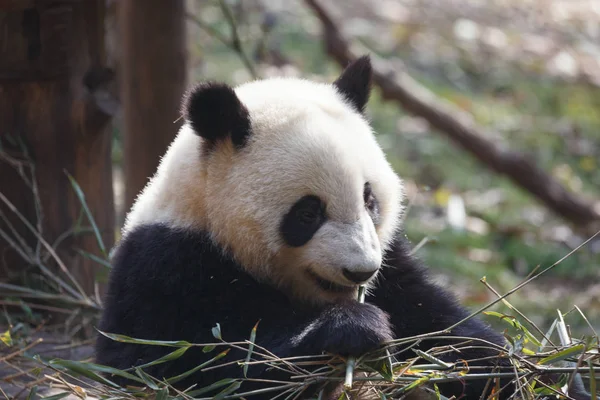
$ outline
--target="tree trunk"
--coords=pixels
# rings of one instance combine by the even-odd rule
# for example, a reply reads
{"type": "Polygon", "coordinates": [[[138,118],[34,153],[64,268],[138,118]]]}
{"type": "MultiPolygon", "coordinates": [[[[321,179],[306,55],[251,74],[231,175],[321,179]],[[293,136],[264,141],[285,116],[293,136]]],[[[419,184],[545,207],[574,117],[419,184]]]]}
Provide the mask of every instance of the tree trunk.
{"type": "MultiPolygon", "coordinates": [[[[17,243],[18,247],[33,250],[28,254],[33,260],[48,251],[11,209],[10,202],[33,226],[37,227],[50,246],[62,235],[76,227],[79,220],[84,227],[91,226],[82,210],[82,203],[71,185],[67,173],[73,177],[86,195],[85,199],[107,249],[112,245],[114,238],[114,218],[111,161],[111,135],[105,128],[116,108],[105,88],[111,79],[111,71],[104,67],[104,0],[70,1],[14,0],[0,3],[0,120],[0,193],[4,198],[0,203],[0,234],[8,232],[8,239],[0,237],[1,267],[6,278],[7,268],[18,271],[29,262],[15,248],[14,239],[18,236],[25,238],[25,244],[17,243]],[[29,161],[35,167],[34,180],[38,190],[32,190],[18,174],[18,166],[27,175],[29,161]],[[38,198],[40,210],[35,205],[38,198]]],[[[58,248],[59,256],[87,294],[94,294],[96,275],[103,267],[88,257],[81,256],[79,250],[104,258],[93,232],[75,235],[67,235],[58,248]]]]}
{"type": "Polygon", "coordinates": [[[124,121],[124,142],[125,212],[129,209],[140,192],[154,173],[162,156],[175,136],[182,122],[178,121],[182,94],[185,90],[187,62],[185,7],[185,0],[147,0],[141,1],[123,0],[118,3],[118,19],[122,40],[120,44],[121,60],[119,77],[124,121]]]}

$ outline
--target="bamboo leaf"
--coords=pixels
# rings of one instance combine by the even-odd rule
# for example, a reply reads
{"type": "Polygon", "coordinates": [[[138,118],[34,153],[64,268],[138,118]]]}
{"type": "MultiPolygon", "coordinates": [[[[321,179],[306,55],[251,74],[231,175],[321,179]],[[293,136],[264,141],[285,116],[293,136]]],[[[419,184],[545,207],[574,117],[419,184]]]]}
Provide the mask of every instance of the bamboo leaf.
{"type": "Polygon", "coordinates": [[[560,361],[575,355],[582,353],[585,349],[585,344],[580,344],[569,348],[565,349],[550,356],[544,358],[538,361],[539,365],[551,364],[555,362],[560,361]]]}
{"type": "Polygon", "coordinates": [[[138,344],[142,344],[162,346],[173,347],[190,347],[191,343],[184,341],[170,341],[148,340],[142,339],[132,338],[128,336],[119,334],[106,333],[98,330],[99,333],[113,340],[118,342],[138,344]]]}
{"type": "Polygon", "coordinates": [[[523,332],[529,340],[537,346],[542,348],[542,343],[524,326],[518,321],[515,317],[492,311],[485,311],[484,314],[497,317],[515,328],[518,330],[523,332]]]}
{"type": "Polygon", "coordinates": [[[35,398],[37,394],[38,388],[37,384],[36,386],[33,386],[29,392],[28,397],[27,395],[27,400],[31,400],[35,398]]]}
{"type": "Polygon", "coordinates": [[[203,394],[207,393],[224,386],[229,385],[236,381],[235,379],[227,378],[228,379],[223,379],[203,388],[187,392],[185,394],[191,397],[197,397],[203,394]]]}
{"type": "Polygon", "coordinates": [[[168,394],[169,394],[168,388],[163,388],[156,393],[154,400],[165,400],[168,398],[168,394]]]}
{"type": "Polygon", "coordinates": [[[138,367],[136,367],[135,370],[136,373],[143,381],[148,387],[154,390],[159,390],[159,388],[153,380],[151,376],[146,373],[138,367]]]}
{"type": "Polygon", "coordinates": [[[211,329],[213,335],[216,339],[221,340],[222,340],[221,328],[219,323],[216,323],[216,326],[211,329]]]}
{"type": "Polygon", "coordinates": [[[139,378],[131,374],[121,370],[110,367],[97,364],[68,360],[55,359],[50,362],[51,365],[56,366],[60,366],[70,370],[74,370],[85,369],[95,372],[119,376],[128,379],[143,383],[139,378]]]}
{"type": "Polygon", "coordinates": [[[213,400],[221,400],[226,396],[238,390],[241,386],[241,382],[237,381],[235,381],[229,386],[225,389],[217,394],[217,395],[213,397],[213,400]]]}
{"type": "Polygon", "coordinates": [[[337,400],[351,400],[349,396],[346,391],[345,389],[340,395],[337,400]]]}
{"type": "Polygon", "coordinates": [[[2,341],[6,346],[10,347],[14,344],[13,343],[11,335],[10,330],[6,330],[5,332],[0,335],[0,341],[2,341]]]}
{"type": "Polygon", "coordinates": [[[56,362],[53,360],[48,363],[52,366],[58,365],[63,367],[74,373],[84,376],[96,382],[104,384],[110,386],[114,388],[120,388],[120,386],[108,379],[96,373],[86,366],[82,365],[83,363],[76,362],[67,360],[60,360],[56,362]]]}
{"type": "Polygon", "coordinates": [[[244,377],[247,377],[247,373],[249,365],[249,363],[251,359],[252,352],[254,348],[254,344],[256,337],[256,335],[257,327],[260,321],[258,321],[254,326],[251,331],[249,342],[250,340],[250,343],[248,349],[248,351],[243,368],[243,371],[244,377]]]}
{"type": "Polygon", "coordinates": [[[392,382],[394,377],[394,372],[393,367],[391,361],[391,356],[388,350],[386,348],[386,353],[387,357],[380,357],[374,360],[368,360],[362,363],[362,367],[370,369],[380,374],[386,381],[392,382]]]}
{"type": "Polygon", "coordinates": [[[390,378],[390,380],[393,380],[394,374],[392,358],[392,356],[390,353],[388,348],[385,349],[386,354],[385,363],[386,364],[384,368],[383,369],[388,372],[389,370],[388,375],[390,378]]]}
{"type": "Polygon", "coordinates": [[[525,348],[524,348],[521,350],[523,354],[528,355],[534,355],[537,354],[533,351],[529,349],[525,348]]]}
{"type": "Polygon", "coordinates": [[[194,373],[226,356],[231,349],[227,349],[216,356],[209,360],[185,372],[181,374],[167,379],[168,384],[173,384],[185,378],[194,373]]]}
{"type": "Polygon", "coordinates": [[[190,347],[181,347],[176,350],[151,362],[137,366],[137,368],[145,368],[147,367],[156,365],[170,361],[180,358],[189,348],[190,347]]]}
{"type": "Polygon", "coordinates": [[[213,351],[216,347],[215,345],[214,345],[203,346],[202,351],[204,353],[208,353],[213,351]]]}
{"type": "Polygon", "coordinates": [[[99,247],[103,255],[108,259],[108,255],[102,239],[101,235],[90,210],[85,199],[85,195],[77,182],[69,173],[65,171],[72,186],[82,206],[91,225],[93,230],[99,247]]]}
{"type": "Polygon", "coordinates": [[[545,335],[545,338],[543,338],[541,344],[542,342],[542,346],[540,349],[540,350],[548,344],[548,340],[546,338],[550,338],[556,328],[558,321],[558,319],[555,319],[548,330],[545,335]]]}
{"type": "Polygon", "coordinates": [[[449,400],[448,398],[442,395],[437,384],[434,384],[434,388],[436,395],[437,399],[440,400],[449,400]]]}

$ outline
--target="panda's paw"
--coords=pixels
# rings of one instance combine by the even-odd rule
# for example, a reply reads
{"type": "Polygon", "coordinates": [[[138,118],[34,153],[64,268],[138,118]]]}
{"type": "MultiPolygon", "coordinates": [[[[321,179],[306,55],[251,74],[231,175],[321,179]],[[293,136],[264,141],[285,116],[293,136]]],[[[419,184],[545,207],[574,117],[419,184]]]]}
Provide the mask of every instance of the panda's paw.
{"type": "Polygon", "coordinates": [[[312,323],[313,331],[308,340],[313,341],[318,350],[345,356],[358,356],[377,349],[385,342],[393,339],[393,334],[388,314],[372,304],[361,304],[354,301],[333,306],[322,314],[317,321],[312,323]]]}

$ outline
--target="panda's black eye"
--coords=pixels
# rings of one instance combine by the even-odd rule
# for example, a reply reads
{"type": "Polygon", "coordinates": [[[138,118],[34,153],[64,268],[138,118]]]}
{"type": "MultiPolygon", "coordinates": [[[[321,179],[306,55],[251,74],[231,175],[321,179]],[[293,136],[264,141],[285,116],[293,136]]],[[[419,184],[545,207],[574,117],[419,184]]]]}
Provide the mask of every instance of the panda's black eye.
{"type": "Polygon", "coordinates": [[[281,224],[280,229],[283,238],[287,244],[294,247],[298,247],[307,243],[326,220],[325,213],[325,206],[319,197],[310,195],[303,197],[294,204],[290,210],[284,217],[281,224]]]}
{"type": "Polygon", "coordinates": [[[370,183],[366,182],[364,186],[363,194],[363,198],[365,206],[374,222],[374,223],[378,223],[379,213],[379,206],[378,202],[373,193],[370,183]]]}
{"type": "Polygon", "coordinates": [[[315,210],[309,209],[299,209],[296,213],[296,217],[298,221],[306,225],[309,225],[314,223],[318,220],[319,216],[319,215],[315,210]]]}
{"type": "Polygon", "coordinates": [[[364,186],[363,197],[365,205],[367,209],[371,210],[374,208],[375,204],[375,200],[373,195],[371,186],[369,182],[366,182],[364,186]]]}

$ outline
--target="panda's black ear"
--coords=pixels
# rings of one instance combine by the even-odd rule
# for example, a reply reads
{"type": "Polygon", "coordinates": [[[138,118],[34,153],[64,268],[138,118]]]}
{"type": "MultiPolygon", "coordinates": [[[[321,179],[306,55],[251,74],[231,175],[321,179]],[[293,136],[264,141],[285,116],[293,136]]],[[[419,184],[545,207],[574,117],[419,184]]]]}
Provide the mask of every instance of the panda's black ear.
{"type": "Polygon", "coordinates": [[[226,84],[210,82],[206,82],[193,87],[184,98],[183,105],[183,115],[197,134],[207,140],[209,145],[213,145],[218,141],[229,137],[237,148],[241,148],[245,145],[251,130],[250,119],[248,110],[241,102],[232,88],[226,84]]]}
{"type": "Polygon", "coordinates": [[[367,54],[355,60],[349,64],[335,82],[333,83],[338,89],[357,110],[362,113],[364,110],[369,98],[371,88],[372,68],[370,58],[367,54]]]}

